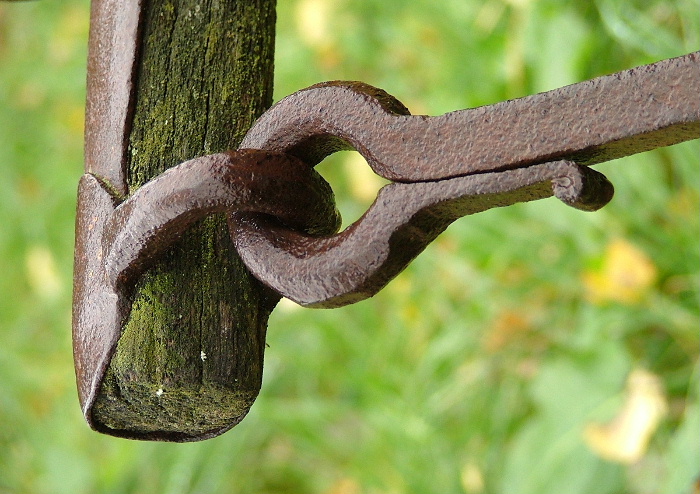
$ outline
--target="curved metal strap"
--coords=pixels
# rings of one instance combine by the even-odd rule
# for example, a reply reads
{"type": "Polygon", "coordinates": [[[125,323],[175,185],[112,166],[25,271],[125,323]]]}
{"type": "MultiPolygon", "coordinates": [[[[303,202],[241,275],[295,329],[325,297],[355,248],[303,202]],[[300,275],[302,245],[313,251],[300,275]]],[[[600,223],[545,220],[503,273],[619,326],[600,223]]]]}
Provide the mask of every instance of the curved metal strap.
{"type": "Polygon", "coordinates": [[[230,210],[263,212],[266,217],[311,235],[334,233],[340,224],[330,187],[316,172],[295,158],[274,153],[248,150],[201,157],[175,166],[142,187],[132,197],[120,203],[98,179],[87,173],[80,180],[77,213],[73,316],[74,353],[80,402],[86,419],[91,426],[99,429],[100,425],[94,423],[91,410],[105,371],[131,309],[130,296],[139,276],[149,261],[166,248],[192,223],[214,212],[230,210]]]}
{"type": "Polygon", "coordinates": [[[556,160],[569,160],[589,165],[697,138],[700,130],[700,51],[680,57],[666,60],[542,93],[478,108],[455,111],[441,116],[410,116],[403,105],[385,92],[362,83],[338,81],[316,85],[293,94],[277,103],[256,122],[242,142],[240,148],[267,149],[294,155],[313,166],[335,150],[354,148],[364,157],[376,173],[392,181],[411,182],[434,180],[521,167],[556,160]]]}
{"type": "Polygon", "coordinates": [[[456,218],[494,207],[547,197],[553,194],[576,207],[593,211],[612,198],[612,187],[602,175],[581,167],[696,138],[700,132],[700,56],[697,52],[528,97],[433,117],[409,115],[403,104],[383,91],[358,82],[333,82],[316,85],[285,98],[265,113],[248,132],[240,147],[272,150],[296,156],[312,167],[334,151],[355,148],[379,175],[398,182],[385,187],[367,213],[343,233],[326,239],[314,239],[271,225],[257,216],[232,214],[232,237],[247,267],[264,283],[304,306],[331,307],[357,302],[377,292],[456,218]]]}
{"type": "Polygon", "coordinates": [[[314,238],[269,222],[255,215],[236,213],[230,215],[231,232],[238,251],[247,266],[257,278],[286,297],[302,305],[312,307],[336,307],[357,302],[376,294],[449,225],[458,218],[496,207],[545,198],[554,195],[570,206],[589,211],[599,209],[612,198],[613,188],[604,176],[594,170],[568,162],[553,162],[520,169],[455,178],[442,181],[407,184],[396,183],[385,186],[364,216],[340,234],[324,238],[314,238]]]}
{"type": "Polygon", "coordinates": [[[244,150],[235,152],[216,154],[193,159],[169,169],[137,190],[130,198],[116,208],[107,222],[102,247],[105,257],[104,263],[108,282],[116,285],[118,281],[128,283],[143,272],[147,263],[151,262],[190,226],[197,221],[213,213],[229,211],[253,212],[270,216],[290,228],[314,236],[335,233],[340,226],[340,218],[335,206],[333,193],[327,182],[318,174],[298,159],[270,152],[244,150]]]}

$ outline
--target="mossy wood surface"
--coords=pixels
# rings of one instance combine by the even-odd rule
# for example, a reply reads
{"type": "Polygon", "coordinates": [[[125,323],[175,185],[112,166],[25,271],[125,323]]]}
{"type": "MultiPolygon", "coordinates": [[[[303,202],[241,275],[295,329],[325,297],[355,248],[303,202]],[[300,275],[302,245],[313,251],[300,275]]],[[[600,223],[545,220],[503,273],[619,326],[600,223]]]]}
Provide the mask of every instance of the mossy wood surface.
{"type": "MultiPolygon", "coordinates": [[[[182,441],[214,435],[236,424],[246,413],[260,389],[267,319],[278,297],[250,276],[233,249],[224,216],[209,218],[190,230],[140,281],[135,292],[131,315],[122,335],[94,409],[97,421],[110,429],[157,435],[161,439],[182,441]]],[[[127,174],[130,193],[166,169],[193,157],[235,148],[254,120],[271,104],[272,92],[275,18],[275,0],[144,0],[144,15],[133,127],[130,137],[130,162],[127,174]]]]}

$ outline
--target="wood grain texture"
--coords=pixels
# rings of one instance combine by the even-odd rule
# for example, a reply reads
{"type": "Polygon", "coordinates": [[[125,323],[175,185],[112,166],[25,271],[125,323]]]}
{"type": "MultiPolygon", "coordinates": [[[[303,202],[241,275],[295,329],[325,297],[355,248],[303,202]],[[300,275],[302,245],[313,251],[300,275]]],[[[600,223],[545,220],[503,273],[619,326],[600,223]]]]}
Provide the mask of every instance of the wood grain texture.
{"type": "MultiPolygon", "coordinates": [[[[189,441],[215,436],[236,424],[244,417],[260,389],[267,317],[280,297],[256,281],[246,270],[232,246],[224,216],[214,216],[194,226],[139,281],[133,300],[131,315],[125,327],[92,414],[104,432],[157,440],[189,441]]],[[[129,143],[127,182],[130,193],[166,169],[197,156],[235,149],[252,122],[271,104],[272,92],[275,18],[275,0],[144,0],[134,114],[129,143]]]]}

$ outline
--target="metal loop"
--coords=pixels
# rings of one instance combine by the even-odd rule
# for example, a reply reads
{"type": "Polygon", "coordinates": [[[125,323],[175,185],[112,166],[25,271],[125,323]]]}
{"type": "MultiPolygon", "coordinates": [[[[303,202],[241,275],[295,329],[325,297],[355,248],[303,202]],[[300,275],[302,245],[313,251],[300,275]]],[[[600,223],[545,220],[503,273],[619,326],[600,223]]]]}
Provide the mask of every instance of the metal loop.
{"type": "Polygon", "coordinates": [[[286,297],[304,306],[330,308],[354,303],[374,295],[392,279],[452,222],[460,217],[498,207],[555,196],[573,207],[588,211],[599,209],[613,197],[613,187],[604,176],[594,170],[569,162],[559,161],[509,171],[481,174],[438,181],[408,184],[398,183],[390,184],[381,189],[376,200],[362,218],[341,233],[330,237],[314,238],[269,222],[255,215],[236,213],[230,215],[231,234],[238,251],[249,270],[261,281],[286,297]]]}
{"type": "MultiPolygon", "coordinates": [[[[130,296],[140,274],[153,259],[176,239],[192,223],[212,213],[229,210],[254,211],[264,217],[312,235],[333,233],[338,230],[340,220],[330,187],[317,173],[296,158],[271,152],[247,150],[195,158],[172,168],[142,187],[132,197],[120,203],[97,178],[87,173],[80,179],[78,200],[74,285],[73,322],[74,351],[79,397],[85,418],[93,428],[100,429],[102,425],[95,423],[92,411],[105,372],[131,309],[130,296]]],[[[138,431],[124,432],[120,435],[138,438],[138,431]]]]}
{"type": "Polygon", "coordinates": [[[695,53],[624,71],[546,92],[482,107],[451,112],[440,116],[411,116],[402,104],[382,90],[361,83],[338,81],[316,85],[288,96],[267,111],[248,132],[240,147],[271,150],[297,156],[312,167],[335,150],[354,148],[364,157],[376,173],[390,180],[400,182],[421,182],[516,168],[557,160],[570,160],[581,164],[590,165],[696,138],[700,132],[700,54],[695,53]]]}
{"type": "Polygon", "coordinates": [[[285,98],[261,116],[245,137],[240,147],[272,150],[296,156],[312,167],[336,150],[354,148],[364,157],[376,173],[396,182],[383,188],[366,214],[340,235],[316,240],[274,225],[254,215],[231,214],[232,237],[246,266],[263,282],[294,301],[306,306],[333,307],[359,301],[376,293],[456,218],[486,209],[555,195],[568,205],[589,211],[600,208],[612,198],[612,186],[603,175],[578,165],[589,165],[696,138],[700,129],[700,77],[698,52],[539,94],[474,109],[461,110],[435,117],[409,115],[403,104],[385,92],[362,83],[337,81],[313,86],[285,98]]]}
{"type": "Polygon", "coordinates": [[[137,190],[133,195],[116,208],[106,225],[102,248],[105,255],[104,264],[108,281],[114,284],[132,279],[143,271],[146,263],[153,259],[195,222],[213,213],[229,211],[253,212],[268,215],[291,228],[313,236],[336,233],[340,225],[340,217],[335,205],[332,189],[319,174],[294,157],[263,151],[244,150],[195,158],[169,169],[137,190]]]}

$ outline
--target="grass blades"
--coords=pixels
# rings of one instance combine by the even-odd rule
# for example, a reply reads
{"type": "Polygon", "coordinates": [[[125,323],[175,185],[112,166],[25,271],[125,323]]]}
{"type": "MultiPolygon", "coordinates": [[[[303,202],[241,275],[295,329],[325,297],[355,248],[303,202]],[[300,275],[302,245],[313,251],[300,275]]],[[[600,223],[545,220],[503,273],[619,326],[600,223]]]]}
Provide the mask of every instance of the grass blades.
{"type": "MultiPolygon", "coordinates": [[[[596,214],[572,210],[552,199],[484,213],[458,221],[379,295],[357,305],[335,310],[307,310],[283,302],[271,317],[263,389],[249,416],[231,432],[203,443],[177,445],[132,442],[99,435],[88,430],[79,412],[71,361],[70,316],[75,191],[82,168],[82,123],[89,5],[83,0],[0,3],[0,169],[4,172],[0,209],[0,493],[166,493],[312,493],[335,494],[384,493],[689,493],[700,471],[699,291],[700,246],[698,140],[597,166],[617,186],[614,201],[596,214]]],[[[399,98],[416,114],[435,114],[515,98],[699,49],[698,0],[660,1],[453,0],[401,2],[394,0],[288,0],[278,6],[276,99],[321,80],[355,79],[379,86],[399,98]]],[[[347,225],[362,214],[380,185],[354,153],[338,153],[318,167],[334,187],[347,225]]]]}

